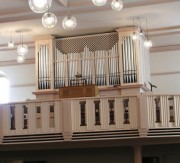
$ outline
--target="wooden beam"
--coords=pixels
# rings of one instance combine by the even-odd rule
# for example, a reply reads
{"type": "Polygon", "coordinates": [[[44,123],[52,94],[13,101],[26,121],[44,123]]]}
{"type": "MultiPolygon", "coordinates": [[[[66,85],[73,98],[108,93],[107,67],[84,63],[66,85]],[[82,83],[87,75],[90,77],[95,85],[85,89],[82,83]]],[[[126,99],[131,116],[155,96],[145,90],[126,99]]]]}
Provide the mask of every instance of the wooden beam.
{"type": "Polygon", "coordinates": [[[64,7],[68,7],[68,1],[66,0],[58,0],[64,7]]]}
{"type": "Polygon", "coordinates": [[[169,46],[164,46],[154,47],[150,48],[150,53],[164,52],[171,51],[175,51],[180,50],[180,45],[167,45],[169,46]]]}

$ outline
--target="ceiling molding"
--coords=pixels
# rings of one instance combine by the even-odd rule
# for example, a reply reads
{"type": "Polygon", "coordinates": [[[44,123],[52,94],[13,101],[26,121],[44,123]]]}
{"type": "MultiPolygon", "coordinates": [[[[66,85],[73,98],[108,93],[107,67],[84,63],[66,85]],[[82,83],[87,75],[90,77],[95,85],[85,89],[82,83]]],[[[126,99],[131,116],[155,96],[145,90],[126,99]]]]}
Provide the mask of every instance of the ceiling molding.
{"type": "Polygon", "coordinates": [[[13,66],[18,66],[28,64],[35,64],[35,59],[26,59],[25,62],[21,63],[19,63],[15,60],[11,61],[4,61],[0,62],[0,67],[13,66]]]}
{"type": "Polygon", "coordinates": [[[30,87],[35,86],[35,83],[29,83],[27,84],[22,84],[14,85],[10,85],[11,88],[22,87],[30,87]]]}
{"type": "Polygon", "coordinates": [[[156,32],[163,31],[176,30],[180,30],[180,26],[170,26],[168,27],[154,28],[149,29],[149,32],[156,32]]]}
{"type": "Polygon", "coordinates": [[[180,33],[180,31],[173,31],[171,32],[166,32],[153,34],[149,35],[150,38],[155,37],[163,36],[174,35],[179,35],[180,33]]]}
{"type": "Polygon", "coordinates": [[[150,49],[150,53],[154,53],[161,52],[173,51],[180,50],[180,44],[178,45],[173,45],[165,46],[153,47],[150,49]]]}
{"type": "Polygon", "coordinates": [[[170,0],[172,1],[166,0],[141,0],[143,1],[135,2],[130,2],[124,3],[124,8],[129,8],[141,6],[155,5],[164,3],[168,3],[179,2],[179,0],[170,0]]]}
{"type": "MultiPolygon", "coordinates": [[[[166,0],[147,0],[149,1],[145,0],[140,0],[142,1],[128,2],[124,2],[123,1],[124,5],[123,4],[124,8],[129,8],[141,6],[155,5],[164,3],[168,3],[179,2],[179,0],[170,0],[172,1],[166,0]]],[[[96,7],[91,1],[84,1],[80,0],[82,1],[78,1],[70,2],[69,5],[71,7],[77,7],[81,6],[82,8],[82,6],[86,7],[90,6],[88,7],[92,6],[96,7]]],[[[108,0],[108,3],[111,3],[112,1],[113,0],[108,0]]],[[[99,11],[99,7],[96,8],[98,8],[99,11]]]]}
{"type": "MultiPolygon", "coordinates": [[[[0,51],[11,51],[16,50],[17,46],[21,44],[18,44],[20,43],[16,44],[14,48],[12,48],[12,49],[7,47],[7,44],[0,44],[0,51]]],[[[29,49],[31,49],[35,47],[35,43],[31,41],[32,42],[25,42],[23,43],[27,45],[29,49]]]]}
{"type": "Polygon", "coordinates": [[[163,72],[151,73],[151,76],[156,76],[165,75],[169,75],[180,74],[180,71],[173,71],[171,72],[163,72]]]}

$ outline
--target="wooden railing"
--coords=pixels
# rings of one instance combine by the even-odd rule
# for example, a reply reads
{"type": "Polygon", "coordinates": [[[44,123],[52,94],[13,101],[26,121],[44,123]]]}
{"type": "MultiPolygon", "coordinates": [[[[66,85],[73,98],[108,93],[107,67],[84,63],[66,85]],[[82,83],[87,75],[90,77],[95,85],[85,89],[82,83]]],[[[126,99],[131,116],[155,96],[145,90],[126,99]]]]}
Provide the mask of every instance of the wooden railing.
{"type": "Polygon", "coordinates": [[[62,134],[62,141],[69,141],[79,139],[91,139],[96,136],[96,139],[100,139],[105,137],[105,135],[111,135],[107,138],[117,137],[115,138],[144,137],[153,136],[159,134],[161,131],[160,135],[171,132],[171,134],[175,133],[179,134],[180,122],[180,95],[163,95],[146,94],[142,95],[132,96],[97,97],[66,99],[43,101],[31,100],[21,103],[13,103],[5,104],[0,106],[0,133],[2,138],[12,136],[54,134],[62,134]]]}

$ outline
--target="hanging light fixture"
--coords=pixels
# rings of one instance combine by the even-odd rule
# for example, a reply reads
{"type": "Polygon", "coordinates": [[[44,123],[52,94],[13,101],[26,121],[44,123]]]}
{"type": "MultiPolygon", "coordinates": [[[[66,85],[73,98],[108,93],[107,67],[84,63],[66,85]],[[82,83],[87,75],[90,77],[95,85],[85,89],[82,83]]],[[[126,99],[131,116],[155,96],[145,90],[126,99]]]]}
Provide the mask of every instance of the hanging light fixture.
{"type": "Polygon", "coordinates": [[[133,40],[137,40],[138,39],[138,35],[136,31],[135,33],[135,28],[134,17],[133,20],[133,31],[132,38],[133,40]]]}
{"type": "Polygon", "coordinates": [[[12,49],[13,47],[14,49],[14,42],[12,40],[12,31],[11,34],[11,38],[9,42],[8,43],[8,48],[12,49]]]}
{"type": "Polygon", "coordinates": [[[148,29],[147,16],[146,19],[146,36],[147,38],[144,42],[145,47],[150,48],[152,47],[152,42],[153,41],[149,40],[149,33],[148,29]]]}
{"type": "Polygon", "coordinates": [[[23,63],[25,60],[25,56],[19,55],[17,57],[17,62],[19,63],[23,63]]]}
{"type": "Polygon", "coordinates": [[[140,29],[139,33],[142,37],[144,34],[144,33],[142,29],[141,20],[143,18],[139,17],[138,20],[139,18],[139,25],[140,29]]]}
{"type": "Polygon", "coordinates": [[[91,1],[95,4],[94,5],[98,6],[102,6],[106,4],[107,0],[93,0],[91,1]]]}
{"type": "Polygon", "coordinates": [[[75,17],[70,15],[69,12],[69,2],[68,5],[68,15],[65,17],[64,18],[62,21],[62,25],[64,29],[71,30],[72,30],[77,26],[77,22],[75,17]]]}
{"type": "Polygon", "coordinates": [[[113,0],[111,3],[111,5],[112,9],[116,11],[119,11],[123,8],[123,4],[121,0],[113,0]]]}
{"type": "Polygon", "coordinates": [[[29,5],[32,11],[34,11],[36,13],[44,13],[44,12],[48,11],[48,9],[51,5],[52,4],[52,0],[29,0],[28,3],[29,1],[29,5]]]}
{"type": "Polygon", "coordinates": [[[47,13],[44,14],[42,18],[42,23],[45,28],[52,28],[56,25],[57,21],[57,16],[56,18],[55,14],[49,12],[49,6],[48,9],[47,13]]]}
{"type": "Polygon", "coordinates": [[[28,52],[28,46],[24,44],[23,43],[23,32],[21,32],[20,39],[21,45],[18,46],[17,49],[18,54],[22,56],[26,55],[28,52]]]}

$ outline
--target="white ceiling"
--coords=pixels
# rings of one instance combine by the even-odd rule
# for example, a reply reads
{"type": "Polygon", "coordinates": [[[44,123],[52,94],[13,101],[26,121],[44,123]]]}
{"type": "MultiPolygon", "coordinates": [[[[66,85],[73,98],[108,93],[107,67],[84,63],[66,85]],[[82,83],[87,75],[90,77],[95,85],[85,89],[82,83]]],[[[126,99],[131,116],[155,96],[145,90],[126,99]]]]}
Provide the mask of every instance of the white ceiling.
{"type": "Polygon", "coordinates": [[[99,7],[94,6],[91,0],[69,0],[70,10],[71,14],[76,17],[78,25],[76,29],[72,31],[67,31],[63,29],[61,23],[63,18],[67,13],[67,8],[62,5],[61,1],[65,2],[68,0],[52,0],[52,6],[49,10],[57,16],[58,22],[56,26],[52,29],[46,29],[42,26],[41,21],[42,14],[36,14],[30,9],[28,4],[28,0],[0,0],[0,63],[8,61],[16,60],[17,53],[16,49],[10,50],[7,47],[7,43],[10,39],[10,35],[12,31],[14,43],[17,45],[19,44],[19,35],[16,31],[20,30],[24,30],[24,40],[30,47],[27,59],[34,58],[34,50],[33,45],[34,41],[34,37],[38,35],[47,35],[51,34],[59,37],[63,37],[96,33],[100,33],[114,30],[119,27],[126,26],[131,26],[133,21],[133,17],[138,18],[139,16],[142,20],[142,28],[145,28],[145,17],[149,18],[148,19],[148,24],[150,33],[150,37],[153,41],[153,47],[176,44],[180,44],[180,40],[178,36],[180,35],[180,0],[123,0],[124,6],[123,10],[119,12],[114,11],[110,8],[110,4],[111,0],[108,0],[108,2],[105,6],[99,7]]]}

